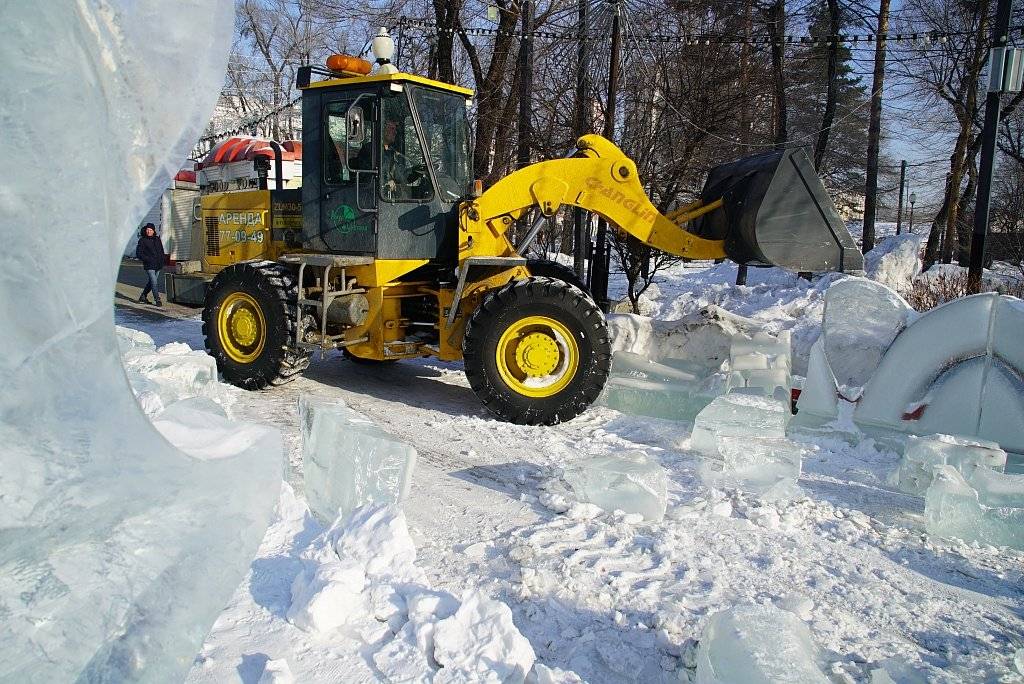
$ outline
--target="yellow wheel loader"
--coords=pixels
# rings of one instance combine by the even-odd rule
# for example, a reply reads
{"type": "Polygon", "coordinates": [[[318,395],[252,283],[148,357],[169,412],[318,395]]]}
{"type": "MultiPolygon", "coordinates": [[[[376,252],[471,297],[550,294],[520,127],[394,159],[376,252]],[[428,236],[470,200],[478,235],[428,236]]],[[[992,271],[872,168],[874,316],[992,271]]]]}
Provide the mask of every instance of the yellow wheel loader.
{"type": "Polygon", "coordinates": [[[551,424],[576,417],[598,397],[608,376],[611,351],[604,316],[569,268],[523,256],[545,219],[570,204],[598,214],[616,228],[658,249],[692,259],[731,258],[741,263],[779,266],[795,271],[860,270],[861,256],[802,151],[772,151],[713,169],[700,200],[665,216],[647,198],[633,162],[612,143],[596,134],[583,136],[570,156],[536,163],[508,175],[484,192],[474,186],[466,110],[473,94],[469,90],[384,67],[371,75],[368,61],[332,58],[328,68],[301,68],[303,149],[301,189],[281,189],[280,152],[276,146],[278,189],[206,194],[201,201],[205,253],[199,278],[208,278],[202,322],[207,346],[227,382],[257,390],[293,379],[307,366],[311,353],[342,349],[347,357],[371,363],[427,356],[446,361],[463,360],[471,388],[497,418],[521,424],[551,424]],[[511,244],[508,229],[535,209],[540,215],[521,245],[511,244]]]}

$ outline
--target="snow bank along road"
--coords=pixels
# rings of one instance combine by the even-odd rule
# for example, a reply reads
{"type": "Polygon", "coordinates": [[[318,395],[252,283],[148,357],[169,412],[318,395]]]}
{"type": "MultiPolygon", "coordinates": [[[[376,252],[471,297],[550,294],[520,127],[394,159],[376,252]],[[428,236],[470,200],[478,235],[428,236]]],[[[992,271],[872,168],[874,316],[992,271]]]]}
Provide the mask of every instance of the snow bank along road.
{"type": "MultiPolygon", "coordinates": [[[[287,479],[301,495],[302,481],[296,402],[302,392],[339,398],[418,450],[419,460],[406,512],[421,566],[434,587],[458,595],[472,587],[509,604],[517,627],[528,638],[541,664],[573,671],[589,682],[691,680],[696,640],[711,614],[738,604],[771,603],[793,612],[809,625],[827,674],[836,682],[869,682],[872,670],[885,669],[898,681],[1024,681],[1013,656],[1024,644],[1024,553],[930,538],[923,533],[923,500],[897,493],[884,479],[898,464],[895,454],[825,440],[812,445],[800,482],[806,496],[785,504],[766,503],[734,491],[707,490],[696,476],[697,456],[688,450],[689,425],[631,417],[597,406],[570,423],[549,427],[514,426],[490,419],[468,387],[459,365],[424,361],[365,368],[333,355],[313,363],[305,376],[282,388],[260,393],[237,392],[235,418],[272,424],[282,430],[290,460],[287,479]],[[660,461],[670,472],[669,509],[664,522],[648,524],[576,504],[557,478],[559,467],[586,457],[638,449],[660,461]]],[[[299,551],[319,530],[284,499],[280,519],[270,530],[251,573],[209,635],[191,681],[258,680],[267,659],[287,658],[298,681],[373,681],[380,674],[353,641],[319,642],[283,622],[299,551]]],[[[176,339],[202,349],[199,321],[161,318],[119,307],[117,323],[147,331],[159,345],[176,339]]]]}

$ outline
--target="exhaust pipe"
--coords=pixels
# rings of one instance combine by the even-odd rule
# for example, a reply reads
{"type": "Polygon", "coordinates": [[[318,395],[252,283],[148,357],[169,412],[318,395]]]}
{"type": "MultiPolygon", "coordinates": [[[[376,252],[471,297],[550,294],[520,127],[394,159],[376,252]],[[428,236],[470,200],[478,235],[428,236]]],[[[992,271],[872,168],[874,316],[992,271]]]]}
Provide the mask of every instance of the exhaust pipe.
{"type": "Polygon", "coordinates": [[[274,152],[275,187],[276,190],[284,190],[283,175],[283,161],[282,146],[277,142],[271,139],[270,146],[274,152]]]}

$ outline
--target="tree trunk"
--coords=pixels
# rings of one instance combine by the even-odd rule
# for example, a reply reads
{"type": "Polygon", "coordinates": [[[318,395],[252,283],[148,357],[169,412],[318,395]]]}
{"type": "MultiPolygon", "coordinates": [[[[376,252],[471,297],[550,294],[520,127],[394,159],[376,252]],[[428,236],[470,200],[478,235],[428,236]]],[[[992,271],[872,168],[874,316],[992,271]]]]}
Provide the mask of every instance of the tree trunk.
{"type": "Polygon", "coordinates": [[[769,8],[767,25],[772,44],[771,50],[775,112],[775,142],[777,147],[781,148],[788,140],[787,123],[787,109],[784,74],[785,32],[785,0],[777,0],[769,8]]]}
{"type": "Polygon", "coordinates": [[[880,0],[879,5],[872,88],[872,95],[869,118],[868,145],[868,153],[866,167],[865,205],[862,236],[862,252],[866,253],[874,247],[875,239],[875,225],[877,201],[878,161],[881,128],[882,94],[884,83],[886,55],[886,35],[888,31],[890,0],[880,0]]]}
{"type": "Polygon", "coordinates": [[[437,20],[438,30],[436,36],[436,47],[432,54],[436,67],[437,79],[447,83],[454,83],[455,79],[453,59],[454,55],[454,43],[459,17],[460,7],[458,1],[448,0],[434,0],[433,4],[437,20]]]}
{"type": "MultiPolygon", "coordinates": [[[[827,85],[825,105],[819,135],[814,151],[814,164],[816,172],[820,173],[824,158],[827,150],[829,138],[835,115],[837,94],[838,61],[839,41],[831,38],[828,47],[827,85]]],[[[840,15],[838,0],[826,0],[829,14],[829,30],[830,36],[837,36],[840,31],[840,15]]]]}
{"type": "MultiPolygon", "coordinates": [[[[973,222],[967,221],[969,205],[974,201],[978,183],[978,177],[977,154],[981,147],[972,143],[967,152],[966,168],[968,179],[967,185],[958,202],[957,213],[962,218],[958,220],[956,228],[957,234],[957,260],[960,265],[965,267],[969,266],[971,246],[973,222]]],[[[979,140],[980,136],[974,139],[979,140]]]]}
{"type": "Polygon", "coordinates": [[[931,225],[925,251],[925,256],[923,266],[925,270],[929,269],[938,259],[940,238],[942,233],[942,228],[948,215],[951,195],[950,182],[950,177],[947,175],[946,187],[943,202],[931,225]]]}
{"type": "Polygon", "coordinates": [[[951,263],[954,243],[957,242],[957,230],[960,186],[965,168],[967,149],[974,125],[974,118],[977,108],[977,94],[980,75],[985,62],[984,58],[988,20],[989,0],[982,0],[977,7],[978,25],[975,37],[974,59],[967,64],[964,76],[966,91],[960,109],[957,114],[960,124],[960,129],[951,159],[951,181],[947,189],[949,196],[949,213],[946,219],[945,236],[940,257],[943,263],[951,263]]]}

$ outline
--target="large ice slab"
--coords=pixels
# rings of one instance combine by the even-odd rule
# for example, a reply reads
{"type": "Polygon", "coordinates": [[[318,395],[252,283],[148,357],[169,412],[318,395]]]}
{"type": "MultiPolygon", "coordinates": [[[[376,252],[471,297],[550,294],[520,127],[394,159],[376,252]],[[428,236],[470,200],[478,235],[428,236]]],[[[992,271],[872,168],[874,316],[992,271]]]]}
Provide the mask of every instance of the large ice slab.
{"type": "Polygon", "coordinates": [[[125,241],[189,153],[218,98],[230,45],[231,1],[59,0],[52,2],[0,3],[0,120],[7,122],[1,154],[7,173],[0,188],[0,310],[6,325],[0,339],[0,442],[0,680],[22,682],[105,681],[180,681],[219,611],[246,572],[279,495],[281,444],[275,433],[235,458],[201,461],[174,449],[151,425],[131,394],[119,356],[112,315],[114,285],[125,241]]]}
{"type": "Polygon", "coordinates": [[[593,504],[607,511],[621,510],[627,513],[638,513],[648,520],[658,521],[663,519],[667,504],[667,476],[662,466],[642,452],[636,451],[613,455],[604,455],[585,459],[566,467],[562,476],[582,501],[593,504]]]}
{"type": "Polygon", "coordinates": [[[789,500],[800,494],[796,483],[800,476],[804,451],[803,447],[784,438],[768,439],[745,437],[718,436],[717,441],[717,454],[722,460],[707,459],[698,466],[698,474],[707,486],[722,488],[732,488],[756,494],[763,498],[775,500],[789,500]]]}
{"type": "Polygon", "coordinates": [[[639,354],[622,351],[613,354],[610,374],[603,397],[603,402],[606,406],[633,415],[642,415],[680,421],[692,421],[698,412],[724,391],[724,378],[695,363],[678,360],[668,360],[664,363],[653,361],[639,354]]]}
{"type": "Polygon", "coordinates": [[[697,653],[696,684],[784,684],[799,682],[803,684],[828,684],[829,680],[820,669],[818,653],[807,625],[792,613],[770,606],[741,606],[717,613],[710,618],[701,635],[697,653]]]}
{"type": "Polygon", "coordinates": [[[911,306],[896,292],[882,284],[865,278],[849,277],[835,283],[825,292],[825,306],[822,323],[822,337],[829,366],[840,388],[848,393],[864,386],[871,377],[893,340],[917,316],[911,306]]]}
{"type": "Polygon", "coordinates": [[[691,447],[712,458],[720,458],[719,441],[721,437],[744,437],[764,439],[783,439],[791,414],[788,402],[768,397],[738,393],[732,393],[717,398],[697,415],[691,438],[691,447]]]}
{"type": "Polygon", "coordinates": [[[1001,471],[1005,468],[1006,454],[998,445],[992,442],[949,435],[938,434],[924,437],[912,436],[908,437],[905,449],[895,477],[897,486],[904,492],[920,496],[924,495],[932,481],[933,470],[935,466],[945,464],[953,466],[966,478],[970,479],[975,470],[980,467],[1001,471]]]}
{"type": "Polygon", "coordinates": [[[359,506],[370,503],[383,504],[401,503],[408,495],[417,456],[414,448],[384,431],[363,415],[349,408],[340,400],[327,401],[304,395],[299,400],[305,491],[312,512],[323,521],[332,521],[340,515],[346,515],[359,506]]]}
{"type": "Polygon", "coordinates": [[[975,488],[952,465],[939,465],[934,468],[934,478],[926,493],[925,502],[926,527],[929,534],[944,537],[953,537],[968,541],[1024,549],[1024,484],[1016,484],[1013,480],[1024,481],[1022,476],[1004,475],[1000,478],[995,477],[999,473],[986,473],[978,481],[988,499],[983,499],[975,488]]]}

